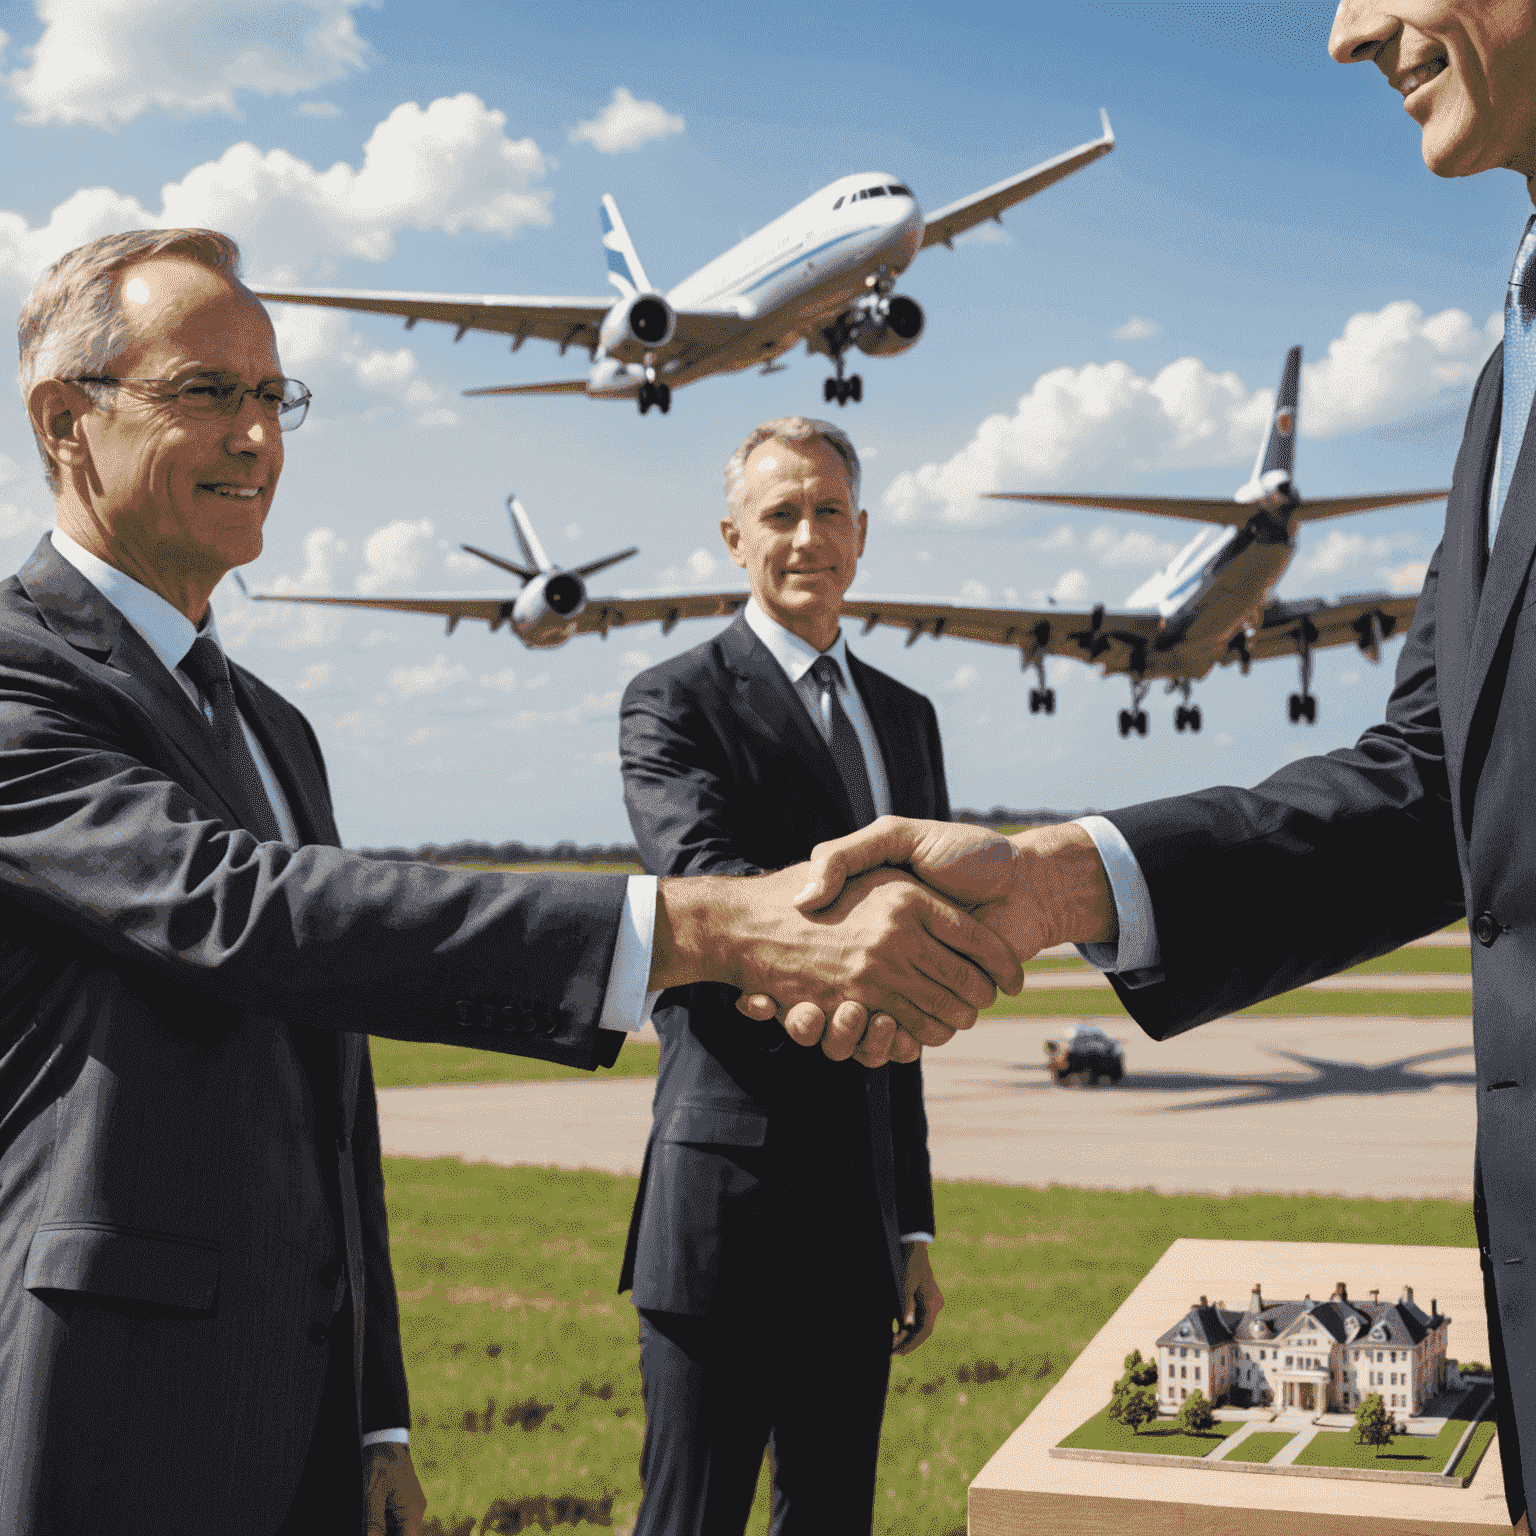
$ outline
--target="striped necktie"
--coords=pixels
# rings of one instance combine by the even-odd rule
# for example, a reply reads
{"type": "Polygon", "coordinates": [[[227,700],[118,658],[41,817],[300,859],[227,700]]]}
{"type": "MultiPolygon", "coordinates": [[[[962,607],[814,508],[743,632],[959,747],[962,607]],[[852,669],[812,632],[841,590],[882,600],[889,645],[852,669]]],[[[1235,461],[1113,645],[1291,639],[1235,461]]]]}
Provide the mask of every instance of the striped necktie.
{"type": "Polygon", "coordinates": [[[1488,513],[1489,545],[1491,550],[1506,496],[1520,452],[1536,391],[1536,259],[1536,214],[1527,221],[1509,282],[1505,306],[1502,405],[1498,476],[1488,513]]]}
{"type": "Polygon", "coordinates": [[[856,732],[839,696],[843,672],[834,657],[822,655],[813,664],[810,672],[822,691],[823,714],[830,726],[828,743],[833,759],[848,795],[856,828],[870,824],[876,816],[868,772],[856,732]]]}
{"type": "Polygon", "coordinates": [[[195,683],[209,705],[210,722],[222,758],[237,785],[244,810],[244,827],[263,843],[283,840],[270,800],[242,730],[226,657],[212,635],[199,636],[178,668],[195,683]]]}

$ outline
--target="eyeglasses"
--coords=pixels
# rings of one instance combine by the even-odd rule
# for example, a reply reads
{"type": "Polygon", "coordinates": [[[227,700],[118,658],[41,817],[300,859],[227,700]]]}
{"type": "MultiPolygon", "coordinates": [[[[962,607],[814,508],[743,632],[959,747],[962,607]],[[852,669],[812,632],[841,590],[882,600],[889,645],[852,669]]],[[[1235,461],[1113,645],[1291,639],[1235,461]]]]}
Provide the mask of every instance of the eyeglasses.
{"type": "Polygon", "coordinates": [[[312,396],[303,382],[288,378],[267,380],[254,387],[246,387],[237,375],[221,372],[199,373],[178,384],[171,380],[151,378],[120,378],[109,376],[80,376],[67,382],[116,386],[160,386],[159,397],[187,417],[198,419],[232,418],[238,414],[247,395],[255,396],[258,408],[284,432],[292,431],[304,422],[312,396]]]}

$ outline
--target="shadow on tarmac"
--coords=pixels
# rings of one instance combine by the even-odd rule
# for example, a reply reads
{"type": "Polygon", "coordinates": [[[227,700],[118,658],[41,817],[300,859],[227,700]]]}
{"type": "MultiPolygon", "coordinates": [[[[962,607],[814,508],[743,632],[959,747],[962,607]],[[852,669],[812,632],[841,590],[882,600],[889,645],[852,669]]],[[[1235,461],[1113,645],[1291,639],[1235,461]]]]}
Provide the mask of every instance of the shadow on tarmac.
{"type": "MultiPolygon", "coordinates": [[[[1328,1060],[1278,1048],[1264,1048],[1272,1055],[1291,1062],[1305,1070],[1298,1073],[1231,1074],[1183,1072],[1129,1072],[1118,1086],[1093,1089],[1060,1088],[1055,1091],[1122,1095],[1135,1092],[1217,1095],[1143,1111],[1147,1113],[1177,1113],[1272,1104],[1284,1104],[1325,1098],[1431,1092],[1442,1087],[1475,1087],[1476,1075],[1469,1071],[1424,1071],[1415,1069],[1431,1063],[1472,1055],[1471,1044],[1430,1051],[1379,1064],[1328,1060]]],[[[1054,1088],[1051,1082],[1017,1084],[1020,1089],[1054,1088]]],[[[1014,1070],[1033,1074],[1043,1069],[1020,1063],[1014,1070]]]]}

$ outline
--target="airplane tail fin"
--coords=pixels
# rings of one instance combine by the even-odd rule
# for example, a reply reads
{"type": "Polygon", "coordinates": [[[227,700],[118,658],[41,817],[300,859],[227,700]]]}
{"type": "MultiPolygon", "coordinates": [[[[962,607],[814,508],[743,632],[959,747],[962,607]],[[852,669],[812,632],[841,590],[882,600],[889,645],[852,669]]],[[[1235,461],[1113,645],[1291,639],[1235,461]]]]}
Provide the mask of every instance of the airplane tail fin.
{"type": "Polygon", "coordinates": [[[1299,390],[1302,349],[1300,345],[1290,348],[1286,356],[1273,417],[1255,463],[1251,484],[1260,484],[1267,473],[1280,469],[1288,481],[1293,477],[1295,445],[1299,426],[1299,390]]]}
{"type": "Polygon", "coordinates": [[[514,493],[507,498],[507,505],[513,531],[527,563],[541,573],[554,569],[553,563],[545,553],[526,511],[514,493]]]}
{"type": "Polygon", "coordinates": [[[608,281],[627,298],[653,290],[612,195],[603,194],[600,211],[602,238],[608,269],[608,281]]]}

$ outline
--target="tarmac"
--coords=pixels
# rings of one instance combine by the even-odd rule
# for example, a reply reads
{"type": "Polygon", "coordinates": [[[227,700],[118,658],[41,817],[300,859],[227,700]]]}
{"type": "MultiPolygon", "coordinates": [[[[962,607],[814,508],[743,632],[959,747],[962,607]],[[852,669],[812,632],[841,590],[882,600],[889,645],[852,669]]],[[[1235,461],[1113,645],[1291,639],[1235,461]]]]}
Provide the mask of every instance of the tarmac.
{"type": "MultiPolygon", "coordinates": [[[[987,1020],[923,1057],[930,1152],[935,1177],[1040,1187],[1049,1185],[1225,1194],[1237,1191],[1338,1193],[1351,1196],[1471,1198],[1475,1105],[1471,1019],[1283,1016],[1220,1020],[1163,1043],[1152,1042],[1121,1014],[1091,1019],[1056,1017],[987,1020]],[[1078,1022],[1095,1022],[1124,1046],[1127,1076],[1117,1087],[1060,1087],[1045,1070],[1044,1041],[1062,1038],[1078,1022]]],[[[385,1154],[639,1173],[649,1126],[654,1079],[598,1075],[592,1080],[386,1089],[378,1094],[385,1154]]]]}

